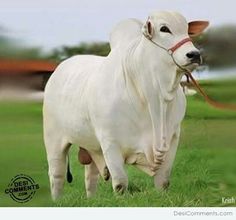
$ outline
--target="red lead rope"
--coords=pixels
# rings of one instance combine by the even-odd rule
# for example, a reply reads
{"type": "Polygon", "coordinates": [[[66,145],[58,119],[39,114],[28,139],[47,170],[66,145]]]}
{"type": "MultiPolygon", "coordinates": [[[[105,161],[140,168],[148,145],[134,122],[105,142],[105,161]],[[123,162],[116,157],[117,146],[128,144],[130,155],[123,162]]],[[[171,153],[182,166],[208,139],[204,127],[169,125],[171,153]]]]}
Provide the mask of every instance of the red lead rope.
{"type": "Polygon", "coordinates": [[[168,51],[176,65],[180,67],[182,69],[187,72],[186,77],[187,75],[187,82],[189,79],[190,78],[193,83],[193,85],[197,88],[200,93],[204,98],[207,103],[212,106],[219,109],[226,109],[236,111],[236,105],[220,103],[215,101],[210,98],[200,86],[198,82],[197,82],[189,71],[179,66],[175,61],[173,57],[173,54],[175,50],[176,50],[184,44],[188,42],[192,42],[191,38],[185,38],[172,47],[168,49],[168,51]]]}
{"type": "Polygon", "coordinates": [[[198,90],[204,98],[207,103],[216,108],[221,109],[226,109],[236,111],[236,105],[226,104],[217,102],[211,99],[200,86],[199,84],[194,78],[191,73],[192,72],[187,71],[187,76],[190,78],[194,85],[198,90]]]}

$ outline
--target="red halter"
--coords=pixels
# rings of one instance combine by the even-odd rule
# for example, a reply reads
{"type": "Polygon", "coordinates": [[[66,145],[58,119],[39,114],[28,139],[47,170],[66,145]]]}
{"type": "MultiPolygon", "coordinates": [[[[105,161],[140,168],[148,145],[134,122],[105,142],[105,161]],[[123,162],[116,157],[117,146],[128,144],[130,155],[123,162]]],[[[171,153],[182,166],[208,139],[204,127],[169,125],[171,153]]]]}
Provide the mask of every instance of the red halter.
{"type": "Polygon", "coordinates": [[[186,38],[182,40],[172,47],[168,49],[168,52],[171,54],[175,52],[173,51],[175,51],[184,44],[188,42],[192,42],[191,38],[186,38]]]}
{"type": "Polygon", "coordinates": [[[172,47],[168,49],[159,44],[154,41],[149,37],[144,34],[144,36],[154,44],[159,47],[165,50],[172,56],[173,53],[184,44],[188,42],[192,42],[191,38],[187,37],[188,38],[185,38],[172,47]]]}

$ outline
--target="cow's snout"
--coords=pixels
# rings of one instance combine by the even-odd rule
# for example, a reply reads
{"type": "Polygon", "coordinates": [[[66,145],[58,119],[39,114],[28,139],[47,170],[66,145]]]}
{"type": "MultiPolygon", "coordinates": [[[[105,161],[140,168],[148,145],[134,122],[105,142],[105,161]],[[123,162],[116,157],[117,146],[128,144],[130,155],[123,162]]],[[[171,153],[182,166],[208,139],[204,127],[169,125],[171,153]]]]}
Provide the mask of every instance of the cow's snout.
{"type": "Polygon", "coordinates": [[[190,62],[192,63],[196,63],[201,64],[201,56],[199,51],[195,50],[195,51],[188,52],[186,55],[190,62]]]}

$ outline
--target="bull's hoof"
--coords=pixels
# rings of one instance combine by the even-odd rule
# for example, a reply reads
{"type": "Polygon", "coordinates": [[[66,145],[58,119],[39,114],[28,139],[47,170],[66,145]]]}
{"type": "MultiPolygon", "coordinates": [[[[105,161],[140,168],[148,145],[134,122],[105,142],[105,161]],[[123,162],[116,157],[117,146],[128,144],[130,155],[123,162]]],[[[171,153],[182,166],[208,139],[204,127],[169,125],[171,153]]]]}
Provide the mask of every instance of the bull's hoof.
{"type": "Polygon", "coordinates": [[[126,188],[126,186],[122,184],[119,184],[115,186],[115,192],[119,194],[123,194],[125,192],[126,188]]]}
{"type": "Polygon", "coordinates": [[[164,180],[166,181],[159,181],[155,182],[155,185],[158,190],[168,190],[168,189],[170,185],[170,181],[168,180],[164,180]]]}
{"type": "Polygon", "coordinates": [[[87,150],[81,147],[79,149],[78,158],[81,164],[86,165],[90,164],[92,161],[92,159],[90,155],[87,150]]]}
{"type": "Polygon", "coordinates": [[[170,185],[170,181],[165,181],[167,182],[164,182],[162,187],[165,191],[166,190],[168,189],[170,185]]]}
{"type": "Polygon", "coordinates": [[[105,181],[108,181],[110,177],[110,173],[107,167],[107,165],[104,169],[103,173],[103,177],[105,181]]]}

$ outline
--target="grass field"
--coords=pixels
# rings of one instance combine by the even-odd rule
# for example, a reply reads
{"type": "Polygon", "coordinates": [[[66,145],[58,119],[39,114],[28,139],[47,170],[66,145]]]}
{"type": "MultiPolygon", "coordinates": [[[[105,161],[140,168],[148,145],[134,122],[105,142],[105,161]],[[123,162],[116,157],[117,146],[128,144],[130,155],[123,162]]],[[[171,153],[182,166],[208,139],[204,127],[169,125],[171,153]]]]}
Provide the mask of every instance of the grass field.
{"type": "MultiPolygon", "coordinates": [[[[186,116],[182,126],[182,130],[180,143],[171,178],[171,184],[168,191],[157,191],[154,187],[152,178],[129,166],[127,170],[129,178],[129,189],[124,195],[120,196],[114,195],[112,191],[111,183],[100,180],[97,195],[91,199],[86,199],[84,184],[84,167],[77,162],[77,147],[73,146],[70,153],[71,157],[72,172],[74,176],[74,180],[72,184],[66,183],[63,197],[58,202],[54,203],[51,201],[47,171],[47,165],[42,136],[42,118],[41,111],[42,105],[38,103],[0,103],[0,206],[97,206],[101,207],[112,206],[130,207],[137,206],[147,207],[196,206],[236,206],[236,204],[222,204],[222,197],[236,197],[236,112],[217,110],[209,107],[199,95],[192,97],[188,97],[188,106],[186,116]],[[31,176],[40,187],[31,201],[21,204],[14,201],[4,193],[12,177],[22,173],[31,176]]],[[[225,81],[217,82],[205,81],[201,83],[210,96],[220,101],[229,102],[236,100],[236,81],[225,81]]]]}

